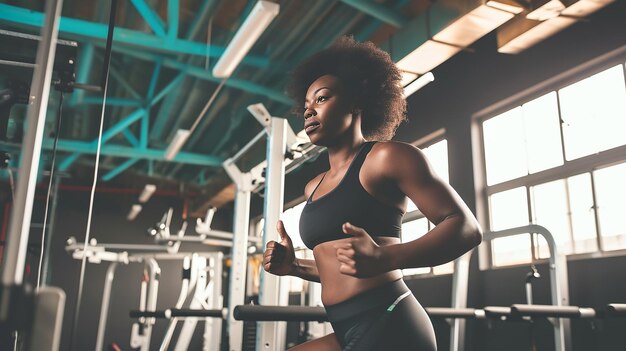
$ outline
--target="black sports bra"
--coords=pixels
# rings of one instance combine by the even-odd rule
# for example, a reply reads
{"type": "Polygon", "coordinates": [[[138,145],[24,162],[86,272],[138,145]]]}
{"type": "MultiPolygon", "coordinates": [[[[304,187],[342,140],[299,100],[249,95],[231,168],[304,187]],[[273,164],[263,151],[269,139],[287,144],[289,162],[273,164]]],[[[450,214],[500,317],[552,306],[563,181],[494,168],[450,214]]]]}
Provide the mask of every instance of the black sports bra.
{"type": "Polygon", "coordinates": [[[312,199],[323,178],[310,195],[300,217],[299,228],[301,237],[305,245],[310,249],[321,243],[349,237],[342,230],[343,223],[348,222],[363,228],[373,237],[395,237],[400,238],[402,219],[404,212],[396,207],[382,203],[365,190],[359,180],[359,174],[362,164],[375,142],[366,142],[361,148],[353,160],[340,183],[332,190],[314,201],[312,199]]]}

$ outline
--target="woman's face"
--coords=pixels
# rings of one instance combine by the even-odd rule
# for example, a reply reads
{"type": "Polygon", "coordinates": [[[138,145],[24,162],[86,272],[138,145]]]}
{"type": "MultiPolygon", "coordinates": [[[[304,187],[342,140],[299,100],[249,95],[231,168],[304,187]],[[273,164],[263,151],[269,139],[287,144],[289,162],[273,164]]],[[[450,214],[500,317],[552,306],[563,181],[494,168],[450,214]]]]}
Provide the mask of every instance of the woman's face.
{"type": "Polygon", "coordinates": [[[325,75],[320,77],[311,84],[307,91],[305,99],[304,124],[306,132],[312,143],[319,145],[327,145],[350,129],[353,122],[352,108],[352,104],[348,96],[345,92],[338,78],[332,75],[325,75]]]}

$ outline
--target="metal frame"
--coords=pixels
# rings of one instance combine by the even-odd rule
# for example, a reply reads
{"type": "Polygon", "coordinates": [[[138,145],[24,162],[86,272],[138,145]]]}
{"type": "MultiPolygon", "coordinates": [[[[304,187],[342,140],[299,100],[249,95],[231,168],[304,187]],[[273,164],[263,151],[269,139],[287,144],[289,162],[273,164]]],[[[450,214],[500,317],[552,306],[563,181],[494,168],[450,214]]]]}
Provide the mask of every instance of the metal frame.
{"type": "MultiPolygon", "coordinates": [[[[30,90],[30,103],[27,114],[28,127],[22,144],[21,165],[18,175],[19,180],[15,194],[5,249],[2,277],[2,304],[0,308],[3,322],[11,322],[14,317],[12,313],[16,312],[17,300],[28,301],[25,297],[21,300],[19,294],[24,294],[23,287],[24,269],[32,215],[32,208],[39,164],[41,154],[40,149],[42,141],[52,75],[52,70],[56,51],[59,21],[63,0],[51,0],[46,2],[42,28],[30,90]]],[[[64,292],[57,288],[45,287],[37,290],[36,295],[33,319],[28,321],[32,329],[29,337],[28,350],[58,350],[59,347],[65,298],[64,292]]]]}
{"type": "MultiPolygon", "coordinates": [[[[260,186],[252,181],[261,177],[260,172],[264,165],[266,169],[264,205],[264,212],[265,224],[263,238],[263,247],[270,240],[276,239],[275,224],[279,219],[282,212],[284,199],[285,153],[288,147],[290,129],[287,120],[277,117],[273,117],[260,105],[251,105],[248,109],[264,128],[232,158],[225,161],[223,166],[237,187],[235,205],[233,247],[230,280],[228,326],[229,324],[229,350],[234,351],[241,351],[243,338],[243,322],[235,319],[233,313],[235,306],[244,304],[247,264],[247,244],[249,240],[250,221],[249,214],[250,199],[251,193],[260,186]],[[261,164],[247,172],[241,172],[235,162],[240,158],[259,140],[266,134],[268,138],[266,153],[267,161],[261,164]]],[[[285,346],[286,322],[261,323],[257,328],[257,350],[283,350],[285,346]]],[[[281,281],[278,277],[261,272],[261,286],[260,303],[268,305],[287,305],[288,299],[288,289],[281,289],[281,281]]]]}
{"type": "MultiPolygon", "coordinates": [[[[283,211],[285,167],[285,155],[288,123],[284,118],[271,117],[269,139],[267,145],[267,154],[266,181],[264,201],[264,213],[263,248],[271,240],[278,240],[275,227],[283,211]]],[[[256,350],[285,350],[286,334],[286,322],[258,323],[257,332],[256,350]]],[[[262,270],[261,275],[259,303],[263,305],[288,305],[288,289],[281,288],[281,279],[277,276],[269,274],[262,270]]]]}
{"type": "MultiPolygon", "coordinates": [[[[537,225],[529,225],[495,232],[488,232],[483,235],[485,241],[515,235],[529,233],[542,235],[546,239],[550,252],[549,264],[550,274],[551,297],[553,306],[569,306],[569,289],[566,257],[559,250],[552,234],[544,227],[537,225]]],[[[473,250],[458,258],[455,262],[455,269],[453,275],[453,291],[451,307],[457,309],[467,308],[467,300],[469,277],[469,264],[472,253],[477,250],[473,250]]],[[[571,331],[569,319],[555,318],[551,320],[554,327],[555,351],[561,351],[571,350],[571,331]]],[[[451,334],[450,351],[463,351],[465,347],[465,319],[454,319],[451,326],[451,334]]]]}

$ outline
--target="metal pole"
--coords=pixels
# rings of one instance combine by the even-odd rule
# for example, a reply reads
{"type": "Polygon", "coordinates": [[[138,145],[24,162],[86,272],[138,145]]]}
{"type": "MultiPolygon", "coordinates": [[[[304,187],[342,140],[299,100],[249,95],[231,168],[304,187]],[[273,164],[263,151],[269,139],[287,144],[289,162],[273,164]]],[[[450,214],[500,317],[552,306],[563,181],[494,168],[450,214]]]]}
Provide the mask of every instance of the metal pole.
{"type": "Polygon", "coordinates": [[[235,200],[234,231],[232,254],[232,264],[230,274],[229,299],[228,318],[229,350],[234,351],[239,351],[242,349],[243,336],[243,322],[234,319],[233,311],[235,306],[244,304],[247,263],[247,247],[249,231],[249,224],[250,202],[252,183],[252,178],[250,173],[241,173],[233,163],[228,160],[224,163],[224,167],[237,186],[237,192],[235,200]]]}
{"type": "MultiPolygon", "coordinates": [[[[277,236],[275,227],[283,211],[284,185],[284,161],[287,125],[287,121],[282,118],[272,117],[270,124],[270,134],[267,146],[267,156],[268,164],[266,172],[266,186],[265,190],[263,247],[271,240],[275,240],[277,236]]],[[[286,322],[267,322],[258,324],[256,350],[285,350],[286,322]]],[[[280,281],[279,277],[269,274],[262,270],[261,272],[260,305],[287,305],[288,293],[286,289],[280,289],[280,281]]]]}
{"type": "MultiPolygon", "coordinates": [[[[550,272],[551,298],[553,306],[569,306],[568,274],[566,257],[560,251],[557,246],[553,236],[546,228],[539,225],[532,224],[525,226],[519,227],[493,232],[486,232],[483,236],[485,241],[493,240],[498,238],[527,233],[535,233],[543,236],[548,244],[550,252],[549,264],[550,272]]],[[[459,258],[455,262],[455,270],[453,274],[453,296],[452,307],[457,308],[465,308],[467,303],[467,286],[469,271],[469,262],[474,249],[459,258]]],[[[569,319],[561,318],[556,318],[552,320],[554,327],[555,350],[560,351],[571,350],[571,331],[569,319]]],[[[453,323],[451,327],[451,351],[456,351],[463,350],[464,346],[464,324],[453,323]]]]}
{"type": "Polygon", "coordinates": [[[58,201],[59,186],[61,181],[58,175],[54,181],[53,190],[53,196],[50,211],[49,221],[46,238],[44,255],[41,259],[43,260],[43,264],[41,274],[41,279],[43,286],[47,285],[51,280],[49,276],[50,256],[50,247],[52,243],[52,239],[54,230],[56,213],[58,201]]]}
{"type": "Polygon", "coordinates": [[[98,327],[97,337],[96,342],[96,351],[102,351],[104,340],[109,310],[110,297],[112,285],[118,263],[116,262],[111,262],[106,272],[105,277],[105,281],[101,306],[100,317],[98,327]]]}
{"type": "MultiPolygon", "coordinates": [[[[467,299],[469,280],[469,263],[473,250],[454,260],[454,266],[452,300],[451,307],[458,309],[467,307],[467,299]]],[[[450,348],[451,351],[463,351],[465,348],[465,327],[466,323],[465,319],[456,318],[451,320],[450,337],[451,337],[450,348]]]]}
{"type": "MultiPolygon", "coordinates": [[[[2,276],[2,282],[5,287],[22,284],[30,226],[37,174],[40,159],[44,127],[48,101],[58,33],[58,26],[63,0],[48,0],[46,4],[46,14],[37,53],[36,64],[31,85],[30,107],[27,114],[28,127],[22,143],[21,159],[16,192],[9,227],[9,233],[4,251],[5,255],[2,276]]],[[[2,306],[3,309],[8,306],[2,306]]]]}

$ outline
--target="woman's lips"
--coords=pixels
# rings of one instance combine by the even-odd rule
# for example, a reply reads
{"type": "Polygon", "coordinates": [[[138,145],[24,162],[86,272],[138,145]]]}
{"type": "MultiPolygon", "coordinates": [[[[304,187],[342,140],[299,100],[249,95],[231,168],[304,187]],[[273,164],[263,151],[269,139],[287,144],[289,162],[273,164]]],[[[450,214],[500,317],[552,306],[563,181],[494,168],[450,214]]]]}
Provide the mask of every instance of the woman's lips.
{"type": "Polygon", "coordinates": [[[306,133],[309,134],[316,130],[320,125],[319,123],[315,123],[306,127],[305,130],[306,133]]]}

